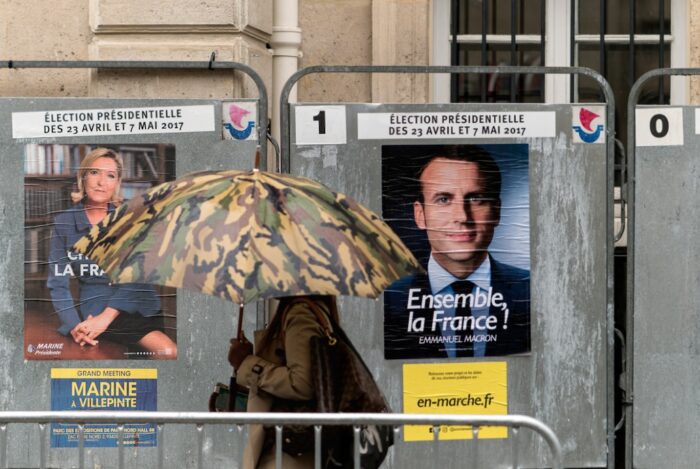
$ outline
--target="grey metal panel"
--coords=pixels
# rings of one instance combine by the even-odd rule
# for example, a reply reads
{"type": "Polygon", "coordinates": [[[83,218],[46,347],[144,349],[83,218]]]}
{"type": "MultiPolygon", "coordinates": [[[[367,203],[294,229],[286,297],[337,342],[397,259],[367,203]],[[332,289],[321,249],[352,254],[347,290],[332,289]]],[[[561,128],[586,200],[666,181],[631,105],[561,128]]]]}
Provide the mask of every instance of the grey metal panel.
{"type": "MultiPolygon", "coordinates": [[[[528,143],[530,153],[530,198],[532,309],[532,354],[524,356],[496,357],[481,360],[508,362],[509,412],[529,415],[541,420],[552,428],[562,442],[565,467],[603,467],[607,466],[608,399],[606,317],[608,308],[606,207],[607,177],[605,145],[573,144],[571,140],[571,106],[454,104],[446,105],[374,105],[350,104],[346,107],[348,144],[342,145],[295,145],[294,104],[291,113],[290,173],[314,177],[334,189],[349,195],[381,214],[381,144],[460,143],[528,143]],[[407,112],[424,111],[556,111],[557,138],[540,139],[418,140],[357,140],[356,114],[360,112],[407,112]]],[[[395,411],[402,411],[402,364],[424,360],[385,360],[383,354],[383,301],[343,297],[340,304],[341,321],[369,365],[395,411]]],[[[475,454],[471,442],[440,442],[439,450],[435,451],[433,443],[398,443],[387,467],[404,468],[426,467],[426,460],[433,467],[454,467],[454,463],[475,454]]],[[[509,443],[499,440],[480,440],[478,452],[479,467],[508,467],[509,443]]],[[[525,456],[522,460],[524,467],[545,465],[548,449],[536,438],[521,434],[524,438],[519,447],[525,456]]]]}
{"type": "Polygon", "coordinates": [[[700,453],[697,443],[700,433],[697,422],[700,417],[700,360],[700,322],[697,315],[700,310],[700,210],[698,203],[700,196],[700,140],[695,132],[695,108],[683,107],[683,146],[637,147],[634,163],[635,184],[634,193],[633,251],[634,313],[633,439],[634,467],[643,468],[669,467],[686,468],[697,467],[700,453]]]}
{"type": "MultiPolygon", "coordinates": [[[[70,367],[154,368],[158,369],[158,411],[206,411],[208,397],[217,381],[227,381],[232,370],[226,361],[229,338],[234,335],[238,308],[227,301],[180,289],[177,294],[177,318],[178,359],[174,361],[25,361],[23,357],[23,284],[24,242],[23,211],[24,145],[29,142],[92,143],[170,143],[176,145],[176,169],[178,175],[205,169],[252,169],[256,142],[222,140],[221,100],[129,100],[78,99],[0,99],[0,250],[3,254],[0,260],[0,359],[3,365],[0,371],[0,409],[5,410],[50,410],[50,368],[70,367]],[[23,111],[185,105],[210,104],[215,106],[215,131],[199,133],[18,140],[12,140],[11,112],[23,111]]],[[[235,430],[213,432],[205,427],[204,467],[235,466],[242,452],[243,445],[235,430]]],[[[183,426],[166,427],[164,441],[165,467],[193,467],[196,462],[196,428],[183,426]]],[[[22,427],[14,431],[11,425],[9,434],[10,448],[8,459],[10,467],[39,467],[38,429],[22,427]]],[[[155,467],[158,448],[127,448],[125,467],[155,467]]],[[[93,448],[86,450],[87,467],[117,467],[117,449],[93,448]]],[[[77,467],[77,449],[50,449],[47,461],[49,467],[77,467]]],[[[246,307],[246,330],[254,330],[256,321],[256,304],[246,307]]]]}

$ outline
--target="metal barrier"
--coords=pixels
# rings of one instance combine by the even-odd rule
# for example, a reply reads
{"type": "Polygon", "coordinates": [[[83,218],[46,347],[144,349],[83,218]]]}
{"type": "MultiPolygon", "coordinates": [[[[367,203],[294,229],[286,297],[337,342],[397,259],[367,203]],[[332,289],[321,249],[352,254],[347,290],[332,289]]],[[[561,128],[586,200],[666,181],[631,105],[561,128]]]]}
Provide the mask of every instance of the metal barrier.
{"type": "MultiPolygon", "coordinates": [[[[378,73],[405,74],[541,74],[582,75],[596,82],[605,97],[606,133],[605,154],[590,158],[583,156],[582,146],[567,143],[571,134],[571,117],[561,111],[557,121],[559,133],[556,142],[562,149],[530,143],[531,183],[530,196],[543,202],[530,214],[543,222],[529,226],[531,236],[538,236],[539,255],[531,255],[540,273],[551,272],[548,278],[533,273],[533,310],[541,313],[537,322],[533,321],[533,355],[521,357],[500,357],[508,362],[509,398],[521,407],[511,411],[533,415],[547,415],[546,422],[576,449],[566,453],[567,466],[615,467],[615,415],[614,240],[615,98],[609,85],[597,72],[586,68],[567,67],[407,66],[312,66],[298,71],[286,82],[280,97],[282,171],[312,177],[377,209],[383,205],[382,145],[416,145],[434,143],[465,144],[500,143],[483,136],[468,142],[455,135],[429,141],[409,136],[404,140],[361,137],[357,116],[398,112],[463,112],[510,111],[538,106],[553,111],[559,105],[524,103],[381,103],[325,102],[320,98],[311,102],[289,103],[290,93],[304,77],[314,74],[378,73]],[[343,120],[346,131],[340,141],[327,142],[308,139],[299,143],[297,111],[304,106],[321,108],[327,104],[336,107],[343,120]],[[578,194],[592,206],[580,213],[581,203],[566,205],[566,212],[555,202],[571,189],[558,184],[552,174],[538,173],[547,165],[535,166],[534,162],[552,162],[545,156],[556,152],[562,155],[556,161],[568,169],[556,175],[563,181],[575,174],[584,175],[588,185],[578,194]],[[591,370],[586,382],[593,387],[558,391],[559,396],[579,394],[588,407],[566,407],[565,399],[547,392],[547,383],[562,380],[569,383],[580,380],[581,370],[591,370]],[[556,246],[564,246],[568,242],[553,234],[552,228],[568,217],[572,223],[561,225],[572,243],[577,243],[576,233],[587,227],[582,233],[590,245],[583,251],[561,248],[562,255],[553,254],[556,246]],[[583,429],[578,418],[583,412],[594,421],[594,437],[583,429]],[[561,303],[561,298],[589,298],[577,305],[561,303]],[[579,276],[585,265],[594,266],[591,277],[579,276]],[[574,333],[570,328],[583,318],[588,322],[574,333]],[[580,257],[562,262],[563,257],[574,252],[580,257]],[[530,369],[544,370],[531,380],[530,369]],[[539,193],[549,183],[553,184],[546,195],[539,193]],[[557,283],[562,276],[555,277],[554,272],[560,272],[568,279],[557,283]],[[574,367],[568,357],[581,361],[574,367]],[[597,354],[591,363],[591,353],[597,354]]],[[[394,400],[394,408],[401,409],[400,363],[386,361],[374,354],[368,361],[369,366],[380,372],[376,376],[394,400]]],[[[362,318],[348,328],[361,327],[365,336],[371,337],[380,326],[382,312],[380,303],[374,308],[379,315],[362,318]]],[[[309,116],[303,125],[325,134],[326,128],[309,116]]],[[[364,344],[374,352],[376,344],[364,344]]],[[[410,467],[410,459],[403,466],[410,467]]]]}
{"type": "Polygon", "coordinates": [[[262,78],[253,68],[245,64],[236,62],[220,62],[215,60],[215,55],[213,52],[208,62],[200,61],[26,61],[0,60],[0,69],[40,68],[45,69],[57,68],[62,69],[85,69],[89,68],[109,70],[149,70],[153,71],[164,70],[224,70],[239,71],[249,76],[255,84],[258,90],[258,140],[260,147],[262,165],[266,165],[267,159],[267,147],[265,143],[268,136],[267,130],[268,112],[268,100],[267,91],[262,78]]]}
{"type": "Polygon", "coordinates": [[[518,432],[521,427],[529,428],[539,434],[548,444],[551,454],[551,468],[558,469],[562,467],[562,450],[558,438],[547,425],[531,417],[520,415],[437,415],[349,413],[345,414],[289,413],[232,413],[178,412],[50,411],[9,411],[0,413],[0,467],[8,468],[8,424],[38,424],[40,429],[40,468],[47,468],[46,432],[48,423],[72,423],[78,425],[79,443],[79,468],[85,468],[85,424],[94,423],[118,424],[118,468],[124,467],[123,424],[152,422],[157,424],[158,450],[157,468],[162,469],[164,465],[163,434],[165,424],[196,424],[198,437],[197,458],[197,469],[203,468],[204,433],[202,425],[234,425],[240,427],[249,424],[275,425],[276,431],[276,468],[281,469],[281,442],[283,426],[289,424],[302,424],[315,425],[315,468],[320,469],[320,446],[322,425],[352,425],[354,429],[354,468],[360,469],[360,425],[392,425],[397,434],[401,425],[432,425],[433,429],[435,449],[439,444],[439,425],[469,425],[473,427],[473,461],[478,460],[478,433],[481,426],[506,426],[510,428],[512,467],[518,468],[518,432]]]}
{"type": "MultiPolygon", "coordinates": [[[[653,372],[662,369],[684,369],[682,359],[693,363],[696,359],[695,346],[688,346],[686,352],[675,355],[673,367],[660,361],[650,370],[648,358],[634,352],[650,344],[641,335],[649,326],[645,327],[649,312],[636,306],[644,305],[645,294],[652,295],[657,291],[648,289],[648,284],[637,283],[638,260],[637,251],[643,243],[637,243],[640,225],[637,221],[637,215],[641,212],[640,221],[649,214],[650,208],[639,204],[637,194],[642,160],[638,159],[637,111],[646,85],[650,80],[657,78],[662,82],[665,77],[680,76],[700,76],[700,68],[661,68],[644,73],[632,86],[627,100],[627,141],[628,205],[627,302],[626,333],[627,339],[625,376],[624,417],[627,425],[625,447],[626,452],[625,467],[630,468],[657,463],[646,458],[647,454],[655,454],[661,460],[675,456],[677,450],[668,444],[671,440],[681,448],[694,443],[693,434],[683,432],[696,427],[696,406],[692,394],[680,397],[673,405],[685,419],[680,421],[665,407],[650,402],[649,396],[653,394],[659,384],[649,382],[648,376],[656,376],[669,392],[674,393],[666,377],[653,372]],[[658,416],[662,415],[665,421],[671,422],[678,433],[672,434],[658,429],[658,421],[651,422],[648,413],[658,416]],[[646,444],[645,439],[658,442],[659,448],[646,444]],[[645,426],[654,428],[649,434],[639,430],[645,426]],[[642,386],[634,384],[640,378],[646,394],[642,394],[642,386]],[[688,435],[685,440],[678,435],[688,435]]],[[[697,335],[696,328],[683,328],[681,333],[666,332],[654,338],[654,342],[662,343],[668,339],[678,343],[695,343],[697,335]]],[[[697,285],[692,281],[681,283],[685,291],[677,298],[688,298],[688,311],[695,311],[697,285]]],[[[697,450],[683,450],[683,456],[674,460],[676,467],[694,467],[697,463],[697,450]]],[[[680,145],[672,147],[659,145],[668,156],[676,156],[669,149],[687,147],[691,158],[695,157],[693,135],[680,145]]],[[[650,107],[684,110],[685,106],[697,109],[697,105],[689,104],[683,105],[656,104],[650,107]]],[[[691,254],[676,244],[673,248],[684,258],[692,259],[691,254]]],[[[663,275],[663,270],[655,273],[667,284],[673,284],[675,279],[663,275]]],[[[667,195],[668,189],[663,185],[650,189],[659,194],[667,195]]],[[[682,274],[692,280],[697,273],[697,267],[682,274]]],[[[678,160],[674,159],[672,165],[680,171],[686,171],[678,160]]],[[[674,326],[664,323],[663,331],[679,331],[674,326]]],[[[673,264],[674,258],[665,257],[664,263],[673,264]]],[[[693,205],[694,200],[686,194],[685,198],[693,205]]],[[[668,206],[665,210],[671,211],[676,208],[668,206]]],[[[695,239],[690,234],[691,243],[696,243],[695,239]]],[[[682,309],[680,299],[675,302],[682,309]]],[[[663,292],[670,296],[667,287],[663,292]]],[[[688,193],[695,188],[687,187],[688,193]]],[[[694,389],[678,384],[686,389],[694,389]]],[[[646,241],[647,247],[652,243],[646,241]]]]}

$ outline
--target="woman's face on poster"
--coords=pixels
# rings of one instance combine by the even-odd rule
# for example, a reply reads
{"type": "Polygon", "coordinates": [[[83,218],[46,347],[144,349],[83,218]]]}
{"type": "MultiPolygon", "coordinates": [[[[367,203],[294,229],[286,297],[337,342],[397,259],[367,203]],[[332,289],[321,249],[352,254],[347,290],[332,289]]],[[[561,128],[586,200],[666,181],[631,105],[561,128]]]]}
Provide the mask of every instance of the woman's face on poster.
{"type": "Polygon", "coordinates": [[[95,204],[106,204],[111,201],[119,182],[117,164],[112,158],[102,157],[96,160],[87,171],[85,175],[84,184],[85,191],[88,203],[95,204]]]}

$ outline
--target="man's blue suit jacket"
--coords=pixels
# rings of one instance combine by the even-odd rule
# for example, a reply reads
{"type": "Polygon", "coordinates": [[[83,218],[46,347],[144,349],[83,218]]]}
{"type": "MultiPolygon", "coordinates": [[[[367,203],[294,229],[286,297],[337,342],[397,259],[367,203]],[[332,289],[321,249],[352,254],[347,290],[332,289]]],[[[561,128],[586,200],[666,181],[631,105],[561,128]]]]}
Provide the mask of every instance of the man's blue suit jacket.
{"type": "MultiPolygon", "coordinates": [[[[430,327],[433,315],[433,309],[412,309],[414,319],[425,317],[425,327],[423,332],[407,332],[409,313],[407,306],[409,289],[421,289],[420,295],[431,295],[431,289],[427,274],[419,274],[403,278],[396,282],[385,291],[384,298],[385,303],[384,334],[385,342],[384,347],[386,359],[429,358],[442,358],[448,356],[443,343],[421,343],[421,337],[442,335],[440,331],[432,331],[430,327]]],[[[491,284],[494,293],[500,292],[509,309],[507,329],[502,328],[504,312],[499,308],[492,306],[489,314],[498,317],[498,329],[486,333],[497,335],[497,340],[486,343],[485,356],[499,356],[530,352],[530,276],[529,271],[501,263],[490,257],[491,269],[491,284]]],[[[457,343],[457,356],[472,356],[472,342],[457,343]]]]}

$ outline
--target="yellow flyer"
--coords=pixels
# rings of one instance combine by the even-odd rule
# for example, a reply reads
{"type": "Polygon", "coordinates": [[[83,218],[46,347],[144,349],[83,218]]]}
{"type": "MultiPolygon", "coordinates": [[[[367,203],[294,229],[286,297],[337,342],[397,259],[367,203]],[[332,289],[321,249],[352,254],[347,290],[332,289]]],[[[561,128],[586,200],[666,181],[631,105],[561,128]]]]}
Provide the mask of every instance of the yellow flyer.
{"type": "MultiPolygon", "coordinates": [[[[504,415],[508,413],[507,386],[507,362],[502,362],[426,364],[403,364],[403,408],[405,413],[428,414],[459,414],[504,415]]],[[[450,440],[471,439],[473,435],[471,426],[441,426],[439,440],[450,440]]],[[[404,433],[404,441],[420,441],[433,440],[432,426],[406,426],[404,433]]],[[[508,438],[508,427],[482,427],[479,431],[479,438],[508,438]]]]}

